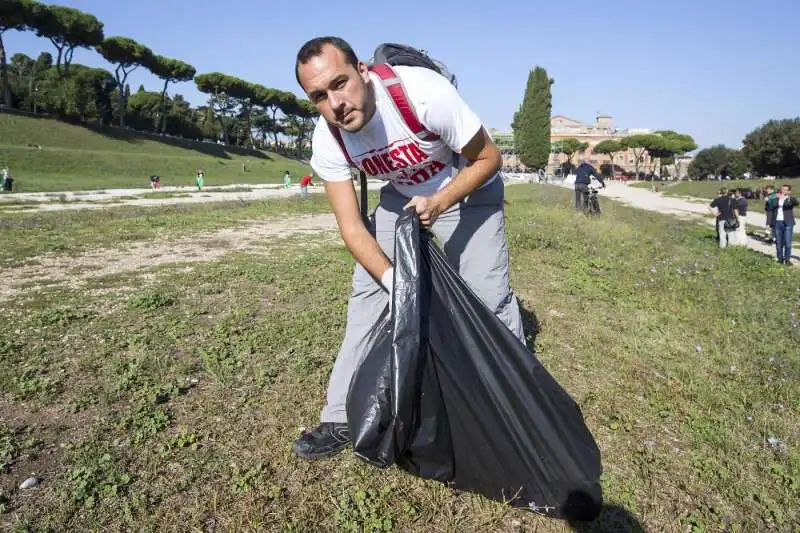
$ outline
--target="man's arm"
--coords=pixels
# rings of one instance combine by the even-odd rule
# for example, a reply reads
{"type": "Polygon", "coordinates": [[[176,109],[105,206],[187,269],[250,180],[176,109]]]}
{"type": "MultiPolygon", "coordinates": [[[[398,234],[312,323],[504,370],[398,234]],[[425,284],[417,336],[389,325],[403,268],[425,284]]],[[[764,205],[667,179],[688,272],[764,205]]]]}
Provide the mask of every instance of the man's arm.
{"type": "Polygon", "coordinates": [[[464,168],[441,190],[433,196],[433,201],[439,205],[441,212],[451,207],[476,190],[499,171],[502,166],[502,156],[499,150],[482,126],[472,139],[462,148],[462,154],[468,161],[464,168]]]}
{"type": "Polygon", "coordinates": [[[597,172],[597,171],[594,167],[590,165],[592,170],[592,175],[600,182],[603,187],[605,187],[605,184],[604,179],[601,174],[597,172]]]}
{"type": "Polygon", "coordinates": [[[351,180],[346,181],[328,181],[324,182],[326,193],[336,217],[339,230],[345,244],[355,260],[365,268],[374,278],[381,280],[388,268],[392,266],[390,261],[383,252],[375,238],[369,233],[362,220],[356,196],[355,189],[351,180]]]}
{"type": "Polygon", "coordinates": [[[423,225],[430,226],[441,212],[456,204],[481,186],[502,167],[502,158],[500,152],[483,127],[479,118],[466,103],[456,89],[447,79],[427,69],[406,69],[406,89],[422,123],[431,132],[437,134],[452,151],[465,157],[467,164],[442,190],[427,198],[415,197],[406,206],[414,205],[423,225]]]}
{"type": "Polygon", "coordinates": [[[322,118],[314,130],[312,141],[313,150],[311,165],[315,175],[320,177],[338,224],[339,231],[346,246],[356,261],[360,264],[375,278],[382,281],[385,286],[392,287],[383,278],[384,274],[390,277],[391,271],[387,273],[387,267],[392,266],[375,239],[366,228],[362,219],[350,168],[343,152],[322,118]]]}
{"type": "Polygon", "coordinates": [[[414,206],[423,226],[430,227],[441,213],[457,203],[476,190],[500,169],[502,165],[502,155],[482,126],[472,139],[463,147],[461,152],[468,161],[464,168],[442,189],[430,197],[414,196],[404,207],[414,206]]]}

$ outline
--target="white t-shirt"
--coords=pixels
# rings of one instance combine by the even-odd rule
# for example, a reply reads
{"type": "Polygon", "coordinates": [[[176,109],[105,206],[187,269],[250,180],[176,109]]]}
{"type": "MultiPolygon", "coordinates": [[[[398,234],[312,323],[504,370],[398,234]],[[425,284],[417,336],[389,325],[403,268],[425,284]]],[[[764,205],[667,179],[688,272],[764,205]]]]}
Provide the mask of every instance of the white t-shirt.
{"type": "Polygon", "coordinates": [[[786,196],[781,196],[778,200],[777,208],[776,213],[776,221],[784,221],[784,216],[783,207],[786,200],[786,196]]]}
{"type": "MultiPolygon", "coordinates": [[[[368,177],[392,182],[397,191],[406,196],[430,196],[445,187],[459,170],[453,166],[463,167],[464,157],[455,157],[482,127],[481,121],[462,99],[456,89],[447,79],[435,72],[422,67],[392,66],[401,79],[419,120],[427,130],[438,135],[439,139],[426,142],[417,138],[408,127],[376,74],[370,73],[376,98],[376,113],[359,132],[351,133],[341,130],[342,137],[351,159],[368,177]]],[[[319,118],[313,134],[311,166],[321,179],[327,181],[344,181],[352,179],[347,160],[324,118],[319,118]]],[[[486,185],[497,177],[493,176],[486,185]]]]}

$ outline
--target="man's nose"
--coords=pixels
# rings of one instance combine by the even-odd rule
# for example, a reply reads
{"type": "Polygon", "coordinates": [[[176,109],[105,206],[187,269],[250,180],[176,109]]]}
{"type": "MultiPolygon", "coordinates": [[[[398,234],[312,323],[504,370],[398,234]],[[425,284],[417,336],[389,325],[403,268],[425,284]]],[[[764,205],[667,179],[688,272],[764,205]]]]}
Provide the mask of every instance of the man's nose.
{"type": "Polygon", "coordinates": [[[328,100],[330,105],[333,110],[337,110],[343,105],[343,100],[334,92],[330,92],[328,95],[328,100]]]}

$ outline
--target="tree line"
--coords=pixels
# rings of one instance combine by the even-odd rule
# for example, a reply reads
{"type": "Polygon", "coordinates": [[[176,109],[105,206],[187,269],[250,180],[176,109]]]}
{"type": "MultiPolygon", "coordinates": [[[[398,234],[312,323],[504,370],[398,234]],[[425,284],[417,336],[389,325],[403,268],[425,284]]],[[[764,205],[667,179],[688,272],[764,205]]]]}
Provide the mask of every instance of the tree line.
{"type": "Polygon", "coordinates": [[[290,137],[298,154],[309,141],[318,112],[308,100],[298,98],[292,93],[254,83],[220,72],[198,74],[194,66],[180,60],[160,55],[143,44],[125,36],[105,36],[103,23],[93,15],[74,8],[37,2],[33,0],[1,0],[0,5],[0,103],[12,108],[48,113],[63,119],[112,124],[139,130],[192,138],[209,138],[244,147],[269,148],[278,151],[282,150],[281,136],[290,137]],[[35,59],[19,52],[8,59],[2,36],[8,30],[29,31],[51,42],[54,53],[43,52],[35,59]],[[193,108],[180,94],[168,95],[169,85],[194,81],[198,90],[208,96],[207,104],[193,108]],[[158,91],[147,91],[141,85],[135,93],[131,93],[127,77],[138,68],[145,69],[164,82],[158,91]],[[73,55],[76,48],[93,49],[114,67],[114,72],[73,63],[73,55]]]}
{"type": "Polygon", "coordinates": [[[747,173],[763,176],[774,176],[780,178],[800,178],[800,117],[791,119],[771,120],[756,128],[745,136],[741,150],[729,148],[723,145],[716,145],[699,151],[689,167],[689,174],[700,179],[719,176],[728,176],[734,179],[740,178],[747,173]]]}

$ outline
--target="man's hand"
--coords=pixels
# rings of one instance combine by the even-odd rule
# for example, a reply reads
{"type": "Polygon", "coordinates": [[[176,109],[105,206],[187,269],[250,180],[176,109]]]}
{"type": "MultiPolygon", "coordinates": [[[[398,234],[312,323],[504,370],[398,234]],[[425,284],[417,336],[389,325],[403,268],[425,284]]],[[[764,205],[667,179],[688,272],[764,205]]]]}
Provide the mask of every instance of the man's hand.
{"type": "Polygon", "coordinates": [[[433,224],[439,215],[461,201],[487,182],[502,166],[502,156],[499,150],[483,127],[482,127],[461,150],[461,154],[467,161],[466,165],[446,186],[431,197],[413,197],[406,207],[414,205],[423,225],[429,226],[433,224]]]}
{"type": "Polygon", "coordinates": [[[420,219],[421,224],[426,228],[430,228],[434,223],[439,215],[444,210],[442,205],[433,197],[414,196],[404,207],[406,209],[413,206],[420,219]]]}

